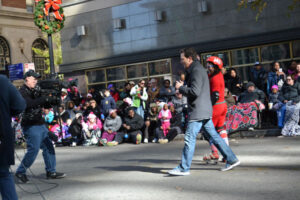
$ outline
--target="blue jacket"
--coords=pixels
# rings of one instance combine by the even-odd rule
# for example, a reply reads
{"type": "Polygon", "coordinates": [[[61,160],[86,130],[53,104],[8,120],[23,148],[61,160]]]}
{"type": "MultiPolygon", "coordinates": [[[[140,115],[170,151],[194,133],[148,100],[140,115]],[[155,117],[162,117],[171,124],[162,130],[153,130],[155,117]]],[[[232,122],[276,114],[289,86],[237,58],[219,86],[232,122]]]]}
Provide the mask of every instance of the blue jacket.
{"type": "Polygon", "coordinates": [[[108,116],[110,108],[111,109],[116,109],[116,104],[114,98],[112,96],[108,96],[101,100],[101,104],[100,107],[102,114],[105,114],[103,115],[108,116]]]}
{"type": "Polygon", "coordinates": [[[11,124],[12,117],[17,115],[24,111],[26,107],[26,103],[25,101],[19,92],[10,82],[4,75],[0,75],[0,83],[1,87],[0,98],[0,142],[1,140],[0,149],[0,165],[5,166],[14,164],[14,148],[15,136],[12,129],[11,124]]]}
{"type": "Polygon", "coordinates": [[[267,89],[268,95],[271,91],[271,89],[273,85],[278,85],[279,80],[282,79],[284,80],[284,76],[283,75],[279,76],[277,76],[276,72],[271,71],[271,72],[268,73],[267,84],[267,89]]]}

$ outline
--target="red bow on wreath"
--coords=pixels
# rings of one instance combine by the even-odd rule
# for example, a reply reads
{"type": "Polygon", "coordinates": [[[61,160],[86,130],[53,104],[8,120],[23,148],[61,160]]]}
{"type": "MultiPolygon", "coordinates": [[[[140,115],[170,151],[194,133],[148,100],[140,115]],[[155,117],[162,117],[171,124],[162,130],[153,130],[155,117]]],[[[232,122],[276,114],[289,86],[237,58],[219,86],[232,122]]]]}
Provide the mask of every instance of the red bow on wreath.
{"type": "MultiPolygon", "coordinates": [[[[47,16],[49,15],[49,11],[51,7],[52,9],[52,11],[55,18],[61,21],[63,20],[63,16],[61,16],[59,12],[60,6],[61,3],[62,5],[62,1],[60,0],[45,0],[45,7],[44,11],[47,16]]],[[[35,2],[38,2],[42,0],[40,0],[35,0],[35,2]]]]}

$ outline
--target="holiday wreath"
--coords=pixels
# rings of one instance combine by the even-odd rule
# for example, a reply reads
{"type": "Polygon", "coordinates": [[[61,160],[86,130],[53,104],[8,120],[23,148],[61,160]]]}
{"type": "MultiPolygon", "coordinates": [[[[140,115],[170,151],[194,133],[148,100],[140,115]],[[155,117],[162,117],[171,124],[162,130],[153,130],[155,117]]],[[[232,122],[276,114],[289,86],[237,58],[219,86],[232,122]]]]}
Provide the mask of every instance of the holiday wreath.
{"type": "Polygon", "coordinates": [[[62,0],[35,0],[36,4],[36,5],[34,13],[34,21],[36,25],[37,26],[44,32],[48,34],[52,34],[58,32],[63,28],[65,19],[63,12],[63,10],[60,6],[62,2],[60,1],[62,0]],[[50,19],[50,21],[47,20],[47,17],[49,14],[51,11],[54,16],[54,20],[50,19]]]}

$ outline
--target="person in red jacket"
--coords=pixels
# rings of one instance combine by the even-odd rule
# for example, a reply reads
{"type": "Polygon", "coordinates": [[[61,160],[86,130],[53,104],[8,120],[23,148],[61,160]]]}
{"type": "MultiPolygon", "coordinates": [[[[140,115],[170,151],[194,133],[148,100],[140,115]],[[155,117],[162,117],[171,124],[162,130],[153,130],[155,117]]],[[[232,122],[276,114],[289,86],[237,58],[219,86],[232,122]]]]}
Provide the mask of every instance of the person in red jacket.
{"type": "MultiPolygon", "coordinates": [[[[226,129],[225,125],[225,121],[227,110],[227,105],[225,99],[225,91],[224,93],[225,88],[225,84],[223,75],[221,71],[223,67],[223,63],[221,59],[220,58],[215,56],[210,56],[212,57],[207,58],[206,62],[207,62],[208,73],[210,85],[210,91],[211,99],[213,107],[213,113],[212,120],[217,131],[220,135],[225,141],[227,145],[229,145],[227,132],[226,129]]],[[[203,157],[203,160],[218,160],[219,158],[218,152],[217,148],[213,145],[212,141],[209,140],[210,145],[211,147],[212,153],[203,157]]]]}

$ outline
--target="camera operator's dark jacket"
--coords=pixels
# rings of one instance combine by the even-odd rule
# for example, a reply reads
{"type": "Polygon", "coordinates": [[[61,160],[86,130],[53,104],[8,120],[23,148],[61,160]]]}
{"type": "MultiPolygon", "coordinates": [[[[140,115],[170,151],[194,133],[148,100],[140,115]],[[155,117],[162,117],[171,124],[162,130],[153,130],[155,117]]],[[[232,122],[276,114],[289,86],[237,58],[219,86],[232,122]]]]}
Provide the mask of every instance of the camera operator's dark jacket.
{"type": "Polygon", "coordinates": [[[22,95],[25,100],[27,105],[25,111],[22,116],[22,121],[21,123],[22,127],[36,125],[41,125],[45,123],[45,121],[42,116],[42,108],[46,103],[46,97],[42,97],[40,91],[37,89],[31,89],[29,88],[25,85],[23,85],[20,90],[21,95],[22,95]]]}
{"type": "Polygon", "coordinates": [[[4,75],[0,75],[0,84],[2,88],[0,95],[0,142],[1,140],[0,149],[0,166],[14,165],[14,148],[15,136],[12,129],[11,124],[11,120],[12,116],[18,115],[25,109],[26,105],[25,101],[17,90],[4,75]]]}

